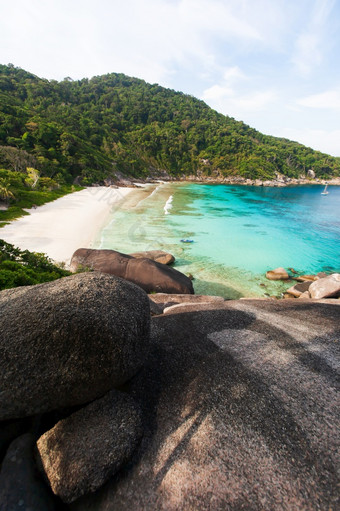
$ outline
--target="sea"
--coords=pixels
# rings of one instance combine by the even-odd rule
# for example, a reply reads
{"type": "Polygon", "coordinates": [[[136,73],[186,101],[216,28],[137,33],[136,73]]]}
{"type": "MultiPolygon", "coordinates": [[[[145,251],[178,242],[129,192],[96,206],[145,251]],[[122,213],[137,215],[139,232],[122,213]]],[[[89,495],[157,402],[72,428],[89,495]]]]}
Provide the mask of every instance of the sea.
{"type": "Polygon", "coordinates": [[[289,268],[299,273],[312,274],[320,272],[340,272],[340,186],[328,186],[328,195],[321,195],[324,187],[319,185],[278,187],[263,187],[217,184],[167,183],[149,185],[128,195],[112,211],[107,223],[94,242],[93,248],[113,249],[125,253],[158,249],[172,253],[176,259],[174,267],[184,273],[193,277],[193,284],[196,293],[219,295],[228,298],[281,296],[292,283],[270,281],[265,278],[265,271],[279,267],[289,268]]]}

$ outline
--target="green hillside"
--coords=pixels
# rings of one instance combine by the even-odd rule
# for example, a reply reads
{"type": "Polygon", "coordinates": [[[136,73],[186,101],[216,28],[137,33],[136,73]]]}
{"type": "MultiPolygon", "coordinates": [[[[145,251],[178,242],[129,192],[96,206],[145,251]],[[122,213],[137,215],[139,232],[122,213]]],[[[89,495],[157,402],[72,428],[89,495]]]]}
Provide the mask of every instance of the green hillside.
{"type": "Polygon", "coordinates": [[[58,82],[39,78],[19,68],[0,65],[0,167],[16,172],[26,172],[27,167],[37,169],[42,177],[48,177],[58,183],[72,183],[77,176],[81,176],[84,184],[99,182],[119,171],[134,176],[146,177],[151,171],[165,170],[174,177],[184,174],[194,174],[199,170],[208,175],[217,170],[224,176],[237,175],[249,178],[272,179],[277,171],[290,177],[298,177],[309,169],[313,169],[317,177],[327,178],[340,175],[340,159],[326,155],[289,140],[266,136],[238,121],[218,113],[199,100],[187,95],[120,74],[112,74],[74,81],[68,79],[58,82]]]}

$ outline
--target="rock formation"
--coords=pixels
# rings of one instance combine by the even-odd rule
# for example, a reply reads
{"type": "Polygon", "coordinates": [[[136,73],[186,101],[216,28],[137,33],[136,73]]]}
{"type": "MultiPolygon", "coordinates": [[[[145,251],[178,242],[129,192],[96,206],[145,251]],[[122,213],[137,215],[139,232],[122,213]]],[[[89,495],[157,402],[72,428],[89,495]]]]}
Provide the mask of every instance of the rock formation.
{"type": "Polygon", "coordinates": [[[340,273],[335,273],[326,277],[319,279],[311,284],[309,288],[309,291],[311,298],[318,299],[326,298],[331,297],[336,297],[340,296],[340,273]]]}
{"type": "Polygon", "coordinates": [[[114,390],[59,422],[38,440],[37,445],[40,461],[53,491],[57,495],[66,503],[70,503],[83,495],[94,491],[99,488],[129,460],[142,435],[140,410],[136,406],[132,398],[125,394],[114,390]]]}
{"type": "Polygon", "coordinates": [[[175,261],[175,257],[171,254],[167,252],[159,250],[149,250],[151,251],[138,252],[130,254],[132,257],[139,258],[148,258],[155,261],[159,263],[168,265],[173,263],[175,261]]]}
{"type": "Polygon", "coordinates": [[[157,292],[174,293],[193,294],[194,292],[191,280],[186,276],[175,269],[147,258],[135,258],[130,255],[120,253],[113,250],[100,250],[79,248],[73,255],[71,262],[71,271],[76,271],[80,268],[87,268],[115,275],[123,278],[137,285],[143,289],[148,293],[157,292]]]}
{"type": "Polygon", "coordinates": [[[176,305],[185,303],[186,304],[190,303],[194,304],[207,303],[217,303],[224,302],[224,298],[219,296],[198,295],[178,294],[157,293],[149,295],[150,301],[153,302],[159,306],[160,313],[166,309],[176,305]]]}
{"type": "Polygon", "coordinates": [[[19,510],[28,511],[58,511],[57,503],[54,499],[48,488],[39,477],[37,467],[34,460],[34,438],[31,434],[27,433],[15,439],[10,446],[4,459],[1,467],[0,478],[0,507],[1,511],[15,511],[19,510]]]}
{"type": "MultiPolygon", "coordinates": [[[[56,411],[30,420],[39,424],[37,460],[41,463],[52,488],[67,504],[63,504],[38,477],[31,450],[33,437],[20,437],[12,443],[3,462],[0,480],[0,510],[22,509],[53,510],[56,502],[58,510],[82,511],[214,510],[293,510],[338,509],[338,451],[340,443],[338,430],[339,400],[336,390],[339,336],[339,300],[330,298],[321,302],[302,299],[294,300],[220,300],[215,297],[190,297],[192,303],[177,303],[188,296],[147,295],[133,284],[112,276],[95,272],[75,275],[52,283],[0,292],[0,365],[2,417],[34,414],[48,410],[56,411]],[[171,305],[168,313],[152,317],[151,340],[149,336],[149,299],[156,306],[171,305]],[[124,383],[119,392],[108,389],[124,383]],[[76,409],[58,410],[76,404],[76,409]]],[[[8,430],[9,422],[0,425],[0,432],[8,430]]]]}
{"type": "Polygon", "coordinates": [[[339,339],[339,306],[331,299],[328,304],[299,300],[244,300],[205,305],[204,311],[157,316],[152,319],[152,350],[145,366],[130,382],[130,391],[143,410],[145,431],[138,457],[119,479],[114,479],[95,494],[74,502],[70,507],[72,511],[191,510],[292,510],[296,511],[337,509],[339,502],[337,483],[339,436],[338,427],[339,400],[336,389],[336,364],[339,339]]]}
{"type": "Polygon", "coordinates": [[[113,387],[122,385],[140,369],[148,352],[150,315],[148,297],[139,287],[116,277],[95,272],[79,274],[44,284],[7,290],[0,292],[0,368],[1,382],[0,405],[0,420],[26,416],[59,408],[85,403],[102,395],[113,387]]]}
{"type": "Polygon", "coordinates": [[[285,269],[281,267],[268,271],[266,273],[266,278],[270,280],[287,280],[289,279],[289,275],[285,269]]]}

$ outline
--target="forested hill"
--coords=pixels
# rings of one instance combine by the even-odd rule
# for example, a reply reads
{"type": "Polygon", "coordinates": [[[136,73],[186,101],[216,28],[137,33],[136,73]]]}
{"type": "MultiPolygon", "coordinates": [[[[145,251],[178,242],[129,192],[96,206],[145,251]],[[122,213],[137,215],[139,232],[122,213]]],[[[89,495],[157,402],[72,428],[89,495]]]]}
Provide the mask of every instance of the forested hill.
{"type": "Polygon", "coordinates": [[[84,183],[97,182],[119,170],[126,174],[144,177],[152,171],[165,170],[171,175],[194,174],[199,170],[208,175],[217,170],[224,175],[239,175],[249,178],[273,178],[276,171],[291,177],[297,177],[312,168],[318,177],[340,176],[340,159],[323,154],[291,141],[263,135],[243,123],[218,113],[199,100],[187,95],[120,74],[112,74],[74,81],[68,79],[58,82],[39,78],[19,68],[0,65],[0,167],[23,172],[29,167],[38,169],[40,174],[61,182],[72,182],[76,176],[82,176],[84,183]]]}

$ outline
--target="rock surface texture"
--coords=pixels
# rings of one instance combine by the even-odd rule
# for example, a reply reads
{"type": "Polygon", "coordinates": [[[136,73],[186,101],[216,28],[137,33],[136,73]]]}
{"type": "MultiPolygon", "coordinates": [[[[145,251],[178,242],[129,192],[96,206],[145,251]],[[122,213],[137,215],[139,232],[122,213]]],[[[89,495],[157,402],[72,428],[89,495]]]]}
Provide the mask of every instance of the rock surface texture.
{"type": "Polygon", "coordinates": [[[173,263],[175,261],[175,257],[171,254],[167,252],[159,250],[149,250],[151,251],[138,252],[130,254],[132,257],[139,258],[148,258],[153,260],[159,263],[168,265],[173,263]]]}
{"type": "Polygon", "coordinates": [[[130,255],[120,253],[113,250],[101,250],[80,248],[73,254],[70,267],[72,271],[77,271],[78,267],[83,267],[118,276],[136,284],[148,293],[155,292],[193,294],[194,292],[191,280],[183,274],[175,269],[147,258],[135,258],[130,255]]]}
{"type": "Polygon", "coordinates": [[[83,495],[94,491],[100,487],[128,461],[139,442],[142,434],[141,419],[140,412],[131,397],[118,391],[111,391],[102,398],[97,400],[58,423],[38,440],[37,445],[40,460],[53,492],[61,498],[64,502],[69,503],[83,495]]]}
{"type": "Polygon", "coordinates": [[[334,273],[334,274],[327,276],[316,281],[311,284],[309,288],[309,292],[311,296],[311,298],[318,299],[326,298],[331,297],[336,297],[340,296],[340,273],[334,273]]]}
{"type": "Polygon", "coordinates": [[[150,300],[159,306],[162,312],[167,308],[177,305],[185,303],[186,304],[190,303],[194,304],[207,303],[220,303],[224,302],[224,298],[220,296],[199,295],[177,294],[157,293],[149,295],[150,300]]]}
{"type": "Polygon", "coordinates": [[[129,383],[130,392],[143,409],[144,435],[138,456],[131,465],[92,496],[82,498],[70,505],[71,511],[149,511],[212,510],[297,511],[334,510],[339,508],[339,494],[337,489],[339,462],[339,432],[338,428],[339,398],[337,391],[337,366],[339,359],[339,301],[330,299],[325,303],[298,300],[244,300],[205,305],[205,310],[158,316],[152,319],[152,350],[144,367],[129,383]]]}
{"type": "Polygon", "coordinates": [[[113,387],[122,385],[140,369],[148,353],[150,318],[148,297],[140,288],[119,278],[95,272],[79,274],[41,285],[5,290],[0,293],[0,420],[26,416],[59,408],[85,403],[101,396],[113,387]]]}
{"type": "Polygon", "coordinates": [[[38,476],[38,471],[35,464],[33,451],[34,441],[34,437],[30,434],[26,434],[19,437],[12,442],[3,461],[0,474],[0,511],[57,511],[58,507],[46,484],[43,483],[38,476]]]}

